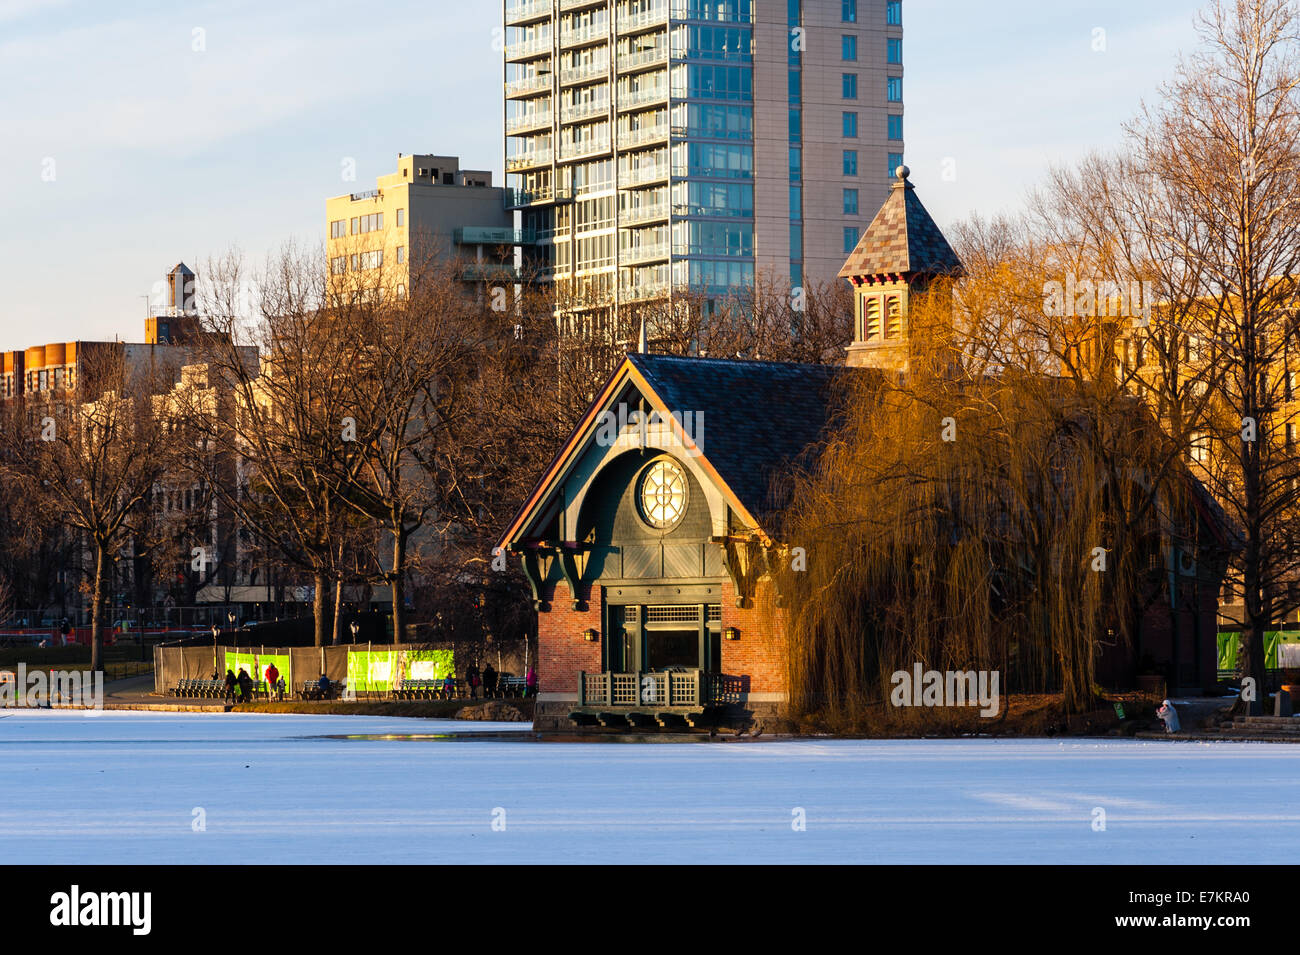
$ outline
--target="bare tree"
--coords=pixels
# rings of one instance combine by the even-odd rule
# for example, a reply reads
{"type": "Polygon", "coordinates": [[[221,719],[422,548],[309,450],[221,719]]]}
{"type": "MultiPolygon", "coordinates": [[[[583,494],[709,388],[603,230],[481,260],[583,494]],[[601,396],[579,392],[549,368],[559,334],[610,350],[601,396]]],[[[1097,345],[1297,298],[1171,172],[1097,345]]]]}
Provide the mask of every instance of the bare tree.
{"type": "Polygon", "coordinates": [[[51,522],[78,536],[89,559],[87,586],[91,612],[93,669],[102,669],[104,612],[113,578],[113,568],[134,535],[147,535],[145,520],[154,490],[168,469],[173,447],[159,396],[172,384],[174,370],[130,363],[122,347],[109,345],[81,348],[76,386],[56,393],[36,393],[7,404],[0,436],[4,449],[3,465],[8,479],[51,522]]]}
{"type": "MultiPolygon", "coordinates": [[[[1191,387],[1208,386],[1210,399],[1202,417],[1197,456],[1203,460],[1202,477],[1239,527],[1243,542],[1236,561],[1244,591],[1239,667],[1259,690],[1249,709],[1258,712],[1265,674],[1264,633],[1300,603],[1300,543],[1294,530],[1298,499],[1292,376],[1300,268],[1300,67],[1296,7],[1290,0],[1215,0],[1197,21],[1204,46],[1181,64],[1156,105],[1147,108],[1129,129],[1139,184],[1148,197],[1131,212],[1132,229],[1141,235],[1152,260],[1173,263],[1160,271],[1169,297],[1166,327],[1175,343],[1213,371],[1191,387]]],[[[1171,412],[1177,414],[1178,389],[1166,383],[1171,412]]]]}

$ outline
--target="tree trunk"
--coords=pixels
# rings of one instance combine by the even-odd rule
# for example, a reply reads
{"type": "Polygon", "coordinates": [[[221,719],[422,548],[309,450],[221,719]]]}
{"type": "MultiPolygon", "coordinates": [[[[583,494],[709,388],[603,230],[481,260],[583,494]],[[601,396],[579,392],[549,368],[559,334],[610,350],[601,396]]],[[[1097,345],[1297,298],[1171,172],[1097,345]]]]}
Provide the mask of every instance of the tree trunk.
{"type": "Polygon", "coordinates": [[[328,577],[322,572],[317,572],[314,576],[313,611],[314,615],[314,636],[315,646],[326,646],[328,603],[328,577]]]}
{"type": "Polygon", "coordinates": [[[341,633],[341,619],[343,600],[343,580],[340,576],[335,582],[334,601],[332,624],[332,644],[336,646],[342,644],[341,633]]]}
{"type": "Polygon", "coordinates": [[[91,624],[91,670],[97,672],[103,669],[103,655],[102,610],[104,598],[106,549],[104,545],[97,542],[95,546],[95,567],[92,591],[91,624]]]}
{"type": "Polygon", "coordinates": [[[404,568],[407,542],[405,532],[400,530],[394,535],[393,554],[393,564],[390,583],[392,604],[393,640],[395,644],[404,643],[406,616],[404,604],[404,568]]]}

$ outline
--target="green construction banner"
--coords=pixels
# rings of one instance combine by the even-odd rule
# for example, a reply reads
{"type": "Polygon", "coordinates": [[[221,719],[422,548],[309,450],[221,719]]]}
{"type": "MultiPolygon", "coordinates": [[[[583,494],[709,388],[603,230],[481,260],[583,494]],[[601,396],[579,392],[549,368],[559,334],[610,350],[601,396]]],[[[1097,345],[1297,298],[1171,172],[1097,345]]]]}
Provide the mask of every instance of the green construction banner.
{"type": "Polygon", "coordinates": [[[453,651],[448,649],[432,650],[386,650],[382,651],[349,649],[347,660],[347,685],[350,690],[358,692],[390,692],[407,680],[441,680],[453,673],[453,651]]]}
{"type": "MultiPolygon", "coordinates": [[[[1284,666],[1294,666],[1291,660],[1297,656],[1297,647],[1300,647],[1300,631],[1265,631],[1265,668],[1274,669],[1284,666]]],[[[1235,670],[1240,641],[1240,631],[1222,631],[1217,634],[1218,662],[1217,669],[1222,670],[1235,670]]]]}
{"type": "Polygon", "coordinates": [[[265,675],[266,669],[273,664],[277,669],[279,678],[284,680],[286,687],[292,687],[290,655],[286,654],[243,652],[229,650],[225,652],[226,667],[238,676],[240,669],[245,669],[253,680],[269,682],[265,675]]]}

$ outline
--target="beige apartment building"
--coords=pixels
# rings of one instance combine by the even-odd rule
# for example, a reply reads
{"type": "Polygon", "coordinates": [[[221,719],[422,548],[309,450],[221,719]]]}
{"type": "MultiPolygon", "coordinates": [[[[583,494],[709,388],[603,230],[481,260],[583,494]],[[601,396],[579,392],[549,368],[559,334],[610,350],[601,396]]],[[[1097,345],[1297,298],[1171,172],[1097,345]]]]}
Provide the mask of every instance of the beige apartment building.
{"type": "Polygon", "coordinates": [[[902,3],[898,0],[505,0],[506,168],[511,208],[519,210],[524,231],[538,239],[529,255],[548,276],[581,297],[618,307],[688,289],[711,298],[753,288],[757,281],[798,286],[831,282],[888,193],[893,169],[903,162],[902,3]]]}
{"type": "Polygon", "coordinates": [[[513,228],[513,217],[506,209],[504,188],[492,186],[492,172],[461,169],[459,157],[419,154],[399,155],[397,172],[377,178],[376,189],[328,198],[326,211],[329,261],[332,282],[337,289],[381,289],[401,297],[409,290],[413,273],[439,262],[455,261],[466,282],[510,280],[515,274],[515,249],[526,238],[513,228]]]}

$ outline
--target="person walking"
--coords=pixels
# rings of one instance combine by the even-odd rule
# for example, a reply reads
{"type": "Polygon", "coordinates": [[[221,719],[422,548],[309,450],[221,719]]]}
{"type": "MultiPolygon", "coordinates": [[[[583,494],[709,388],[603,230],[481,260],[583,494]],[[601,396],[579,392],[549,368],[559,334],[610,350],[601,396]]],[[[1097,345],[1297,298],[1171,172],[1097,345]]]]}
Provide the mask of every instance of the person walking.
{"type": "Polygon", "coordinates": [[[466,683],[469,689],[470,698],[473,699],[477,698],[477,689],[480,679],[480,672],[475,662],[471,662],[466,669],[466,683]]]}
{"type": "Polygon", "coordinates": [[[268,699],[277,691],[280,673],[273,662],[264,670],[265,680],[267,687],[268,699]]]}
{"type": "Polygon", "coordinates": [[[525,696],[531,698],[536,695],[538,686],[538,678],[535,669],[530,665],[526,672],[525,683],[525,696]]]}
{"type": "Polygon", "coordinates": [[[482,677],[485,694],[485,698],[491,698],[496,696],[498,676],[497,672],[489,662],[485,667],[483,671],[482,677]]]}
{"type": "Polygon", "coordinates": [[[233,671],[228,669],[226,674],[224,683],[225,687],[225,701],[233,705],[235,701],[235,694],[237,679],[233,671]]]}
{"type": "Polygon", "coordinates": [[[242,667],[237,678],[240,694],[239,702],[246,704],[251,701],[253,683],[251,678],[246,669],[242,667]]]}

